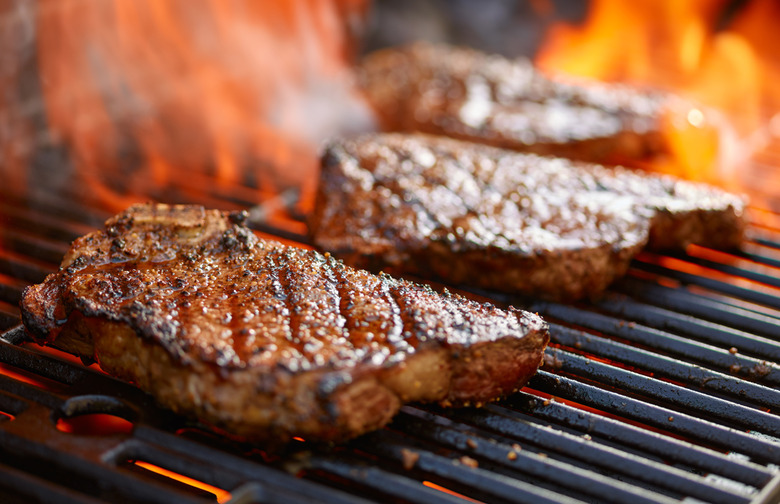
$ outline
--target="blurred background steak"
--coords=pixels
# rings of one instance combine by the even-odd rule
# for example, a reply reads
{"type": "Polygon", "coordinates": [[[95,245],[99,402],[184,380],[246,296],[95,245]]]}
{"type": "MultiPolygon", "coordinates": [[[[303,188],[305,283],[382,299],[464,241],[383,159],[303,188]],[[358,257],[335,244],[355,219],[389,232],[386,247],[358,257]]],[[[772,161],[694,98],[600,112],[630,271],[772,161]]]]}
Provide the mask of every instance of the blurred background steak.
{"type": "Polygon", "coordinates": [[[683,248],[691,243],[720,248],[736,247],[743,237],[743,200],[713,187],[647,173],[519,153],[447,138],[415,134],[376,134],[332,143],[324,154],[321,180],[309,229],[315,244],[354,265],[443,279],[448,282],[555,299],[574,299],[597,296],[615,279],[624,274],[631,259],[645,246],[656,249],[683,248]]]}
{"type": "Polygon", "coordinates": [[[195,206],[137,205],[107,221],[105,229],[77,239],[63,261],[61,269],[25,291],[22,303],[23,322],[36,341],[98,361],[103,371],[138,385],[164,406],[220,428],[230,434],[253,441],[283,442],[300,435],[311,441],[340,441],[386,425],[405,401],[432,401],[447,405],[482,404],[517,390],[535,373],[548,340],[547,325],[540,317],[512,308],[504,310],[455,295],[439,295],[428,287],[352,269],[327,255],[260,239],[240,223],[242,214],[230,214],[195,206]]]}
{"type": "Polygon", "coordinates": [[[386,131],[433,133],[526,152],[564,157],[601,163],[637,165],[662,154],[665,150],[660,131],[663,109],[670,104],[670,96],[621,85],[590,82],[575,84],[551,79],[538,71],[528,59],[513,59],[488,54],[472,49],[418,42],[410,45],[376,51],[366,56],[358,69],[360,85],[379,118],[381,127],[386,131]]]}

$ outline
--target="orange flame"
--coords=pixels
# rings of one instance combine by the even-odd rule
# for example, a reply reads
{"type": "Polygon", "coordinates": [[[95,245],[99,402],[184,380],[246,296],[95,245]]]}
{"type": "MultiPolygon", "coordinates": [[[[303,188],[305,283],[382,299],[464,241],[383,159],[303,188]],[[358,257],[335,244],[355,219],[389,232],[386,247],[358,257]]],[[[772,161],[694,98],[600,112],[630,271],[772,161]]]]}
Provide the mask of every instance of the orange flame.
{"type": "MultiPolygon", "coordinates": [[[[550,32],[537,57],[536,63],[547,72],[569,74],[607,81],[616,81],[668,90],[720,112],[707,116],[702,110],[694,109],[687,117],[667,119],[665,134],[673,158],[662,161],[652,168],[690,178],[730,186],[738,182],[738,188],[752,194],[767,194],[767,179],[745,168],[750,155],[773,141],[780,122],[780,91],[775,84],[780,76],[780,53],[776,52],[775,23],[780,17],[780,3],[773,0],[754,0],[732,13],[734,3],[723,0],[696,0],[684,1],[641,0],[634,2],[615,0],[594,0],[583,26],[556,25],[550,32]],[[703,127],[707,117],[715,117],[716,129],[703,127]],[[725,115],[725,122],[720,123],[719,113],[725,115]]],[[[780,180],[780,174],[777,169],[773,175],[775,187],[780,180]]]]}
{"type": "Polygon", "coordinates": [[[71,147],[80,171],[92,192],[117,209],[148,195],[165,194],[165,189],[187,179],[189,173],[204,173],[214,177],[217,185],[227,187],[251,181],[262,193],[275,194],[288,186],[312,190],[319,143],[328,136],[349,127],[366,128],[371,124],[369,113],[352,89],[348,68],[353,44],[351,27],[364,15],[367,0],[296,0],[284,2],[155,0],[122,1],[45,0],[40,3],[37,19],[38,55],[48,123],[53,132],[71,147]]]}

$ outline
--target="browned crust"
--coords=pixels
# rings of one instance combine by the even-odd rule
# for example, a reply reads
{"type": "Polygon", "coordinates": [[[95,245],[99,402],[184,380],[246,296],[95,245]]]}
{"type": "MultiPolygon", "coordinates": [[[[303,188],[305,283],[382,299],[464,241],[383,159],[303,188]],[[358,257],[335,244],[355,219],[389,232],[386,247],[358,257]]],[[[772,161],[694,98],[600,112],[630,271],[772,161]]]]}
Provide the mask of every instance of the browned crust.
{"type": "Polygon", "coordinates": [[[312,441],[341,441],[385,425],[406,401],[430,401],[458,405],[493,401],[521,387],[536,371],[548,340],[547,326],[539,317],[516,309],[502,310],[407,282],[352,269],[319,254],[261,241],[243,231],[237,219],[215,211],[159,206],[135,207],[107,222],[106,230],[77,239],[58,273],[49,275],[44,283],[26,288],[22,303],[23,322],[34,339],[97,362],[107,373],[133,383],[154,396],[161,405],[196,419],[242,439],[275,445],[298,435],[312,441]],[[238,340],[245,326],[204,319],[195,337],[187,313],[195,314],[212,303],[198,304],[198,296],[183,298],[184,291],[200,289],[208,300],[223,299],[222,288],[232,289],[241,300],[241,309],[251,307],[252,298],[241,298],[240,278],[253,290],[259,280],[293,282],[289,275],[300,276],[300,290],[290,290],[285,296],[304,296],[293,307],[299,328],[278,341],[278,353],[258,354],[251,348],[236,352],[232,360],[212,345],[238,340]],[[337,346],[340,357],[320,363],[315,354],[284,358],[283,342],[289,337],[299,345],[318,342],[315,333],[337,346]],[[287,277],[224,274],[234,263],[253,271],[267,259],[277,266],[289,259],[287,277]],[[198,264],[211,269],[217,263],[223,267],[215,272],[215,286],[196,282],[198,264]],[[349,312],[344,328],[320,317],[323,309],[335,310],[335,316],[349,312]],[[322,308],[322,286],[339,290],[333,306],[322,308]],[[463,379],[477,369],[481,380],[463,379]],[[313,324],[316,332],[304,335],[305,324],[313,324]],[[502,373],[490,382],[491,368],[502,373]]]}
{"type": "Polygon", "coordinates": [[[447,138],[420,134],[385,133],[335,141],[324,151],[320,184],[308,228],[315,244],[351,264],[362,268],[415,275],[499,291],[537,296],[554,300],[572,300],[598,297],[614,280],[625,274],[633,257],[646,246],[654,250],[683,249],[692,243],[715,248],[735,248],[743,241],[745,200],[713,187],[627,169],[528,155],[447,138]]]}
{"type": "Polygon", "coordinates": [[[653,219],[647,248],[655,251],[683,250],[689,245],[694,244],[706,247],[725,250],[738,248],[745,238],[746,222],[744,215],[744,205],[736,204],[717,209],[698,209],[687,212],[674,212],[667,209],[659,209],[653,219]]]}
{"type": "Polygon", "coordinates": [[[388,252],[350,240],[345,241],[318,239],[320,245],[353,266],[375,271],[382,270],[395,275],[409,274],[421,277],[443,280],[454,285],[468,285],[507,293],[531,295],[553,300],[574,300],[586,298],[598,298],[610,284],[626,273],[631,261],[644,246],[644,241],[630,247],[616,248],[611,245],[604,245],[599,247],[551,251],[528,256],[496,248],[455,252],[445,243],[431,242],[424,249],[403,251],[396,248],[388,252]]]}
{"type": "Polygon", "coordinates": [[[479,405],[494,401],[522,388],[541,364],[548,337],[545,327],[535,328],[522,339],[508,337],[497,341],[472,346],[429,349],[379,373],[352,374],[316,372],[298,375],[281,374],[273,394],[259,389],[258,384],[264,381],[268,369],[252,368],[225,373],[199,360],[185,365],[162,347],[141,338],[127,324],[73,314],[51,345],[89,360],[94,358],[107,374],[129,382],[152,394],[160,405],[180,414],[199,419],[242,440],[275,444],[287,442],[294,435],[312,441],[342,441],[384,426],[393,418],[403,404],[414,401],[437,402],[449,406],[479,405]],[[329,390],[329,382],[338,383],[334,390],[329,390]]]}
{"type": "Polygon", "coordinates": [[[367,56],[358,69],[359,81],[367,99],[377,113],[384,131],[419,132],[446,136],[514,150],[608,164],[638,165],[667,152],[659,127],[667,98],[660,93],[640,92],[625,86],[592,82],[573,84],[546,78],[525,59],[512,60],[466,48],[418,42],[410,45],[379,50],[367,56]],[[470,120],[470,110],[477,110],[478,120],[470,120]],[[522,122],[511,118],[518,115],[523,116],[522,122]],[[484,114],[479,113],[479,107],[487,107],[484,114]]]}

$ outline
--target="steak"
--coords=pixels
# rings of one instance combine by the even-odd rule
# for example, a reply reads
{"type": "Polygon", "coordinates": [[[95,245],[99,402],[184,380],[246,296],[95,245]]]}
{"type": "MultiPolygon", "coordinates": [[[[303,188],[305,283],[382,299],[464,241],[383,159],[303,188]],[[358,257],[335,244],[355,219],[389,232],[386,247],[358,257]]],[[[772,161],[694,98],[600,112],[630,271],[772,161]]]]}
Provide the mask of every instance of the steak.
{"type": "Polygon", "coordinates": [[[105,372],[133,383],[156,398],[162,406],[197,419],[243,440],[275,443],[299,436],[311,441],[340,441],[385,425],[406,401],[430,401],[448,405],[479,405],[518,390],[536,371],[549,338],[546,324],[540,317],[511,307],[506,310],[403,280],[354,269],[326,254],[261,239],[242,224],[243,214],[229,214],[196,206],[136,205],[107,221],[104,229],[76,239],[58,271],[23,293],[23,322],[34,340],[97,361],[105,372]]]}
{"type": "Polygon", "coordinates": [[[680,100],[657,92],[639,91],[624,85],[589,82],[572,83],[553,80],[543,75],[526,59],[511,60],[497,55],[488,55],[472,49],[422,43],[386,49],[369,54],[358,68],[359,83],[374,110],[384,131],[429,133],[458,138],[521,151],[608,164],[639,165],[668,151],[659,129],[664,115],[671,110],[692,108],[680,100]]]}
{"type": "Polygon", "coordinates": [[[526,154],[447,138],[415,134],[386,133],[333,142],[325,150],[315,205],[309,224],[312,242],[354,266],[400,274],[405,273],[494,290],[564,301],[597,296],[614,280],[625,273],[632,258],[642,249],[684,248],[691,243],[720,248],[736,247],[743,237],[743,199],[709,186],[644,172],[526,154]]]}

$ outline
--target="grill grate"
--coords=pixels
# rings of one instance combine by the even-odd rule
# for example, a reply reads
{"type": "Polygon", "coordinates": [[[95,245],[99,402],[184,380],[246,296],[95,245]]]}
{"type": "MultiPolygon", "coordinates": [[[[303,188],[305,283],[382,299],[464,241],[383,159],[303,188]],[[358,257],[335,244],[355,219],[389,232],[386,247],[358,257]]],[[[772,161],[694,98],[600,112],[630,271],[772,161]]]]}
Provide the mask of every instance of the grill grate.
{"type": "MultiPolygon", "coordinates": [[[[628,277],[615,285],[601,302],[566,305],[531,301],[480,291],[472,292],[500,304],[516,304],[541,313],[551,324],[551,342],[543,368],[525,389],[500,402],[478,409],[449,410],[427,405],[405,406],[389,427],[340,446],[314,446],[301,440],[275,455],[225,438],[156,407],[147,395],[65,355],[26,342],[17,307],[23,288],[55,270],[70,241],[98,226],[110,213],[73,187],[23,198],[5,193],[0,200],[0,374],[0,489],[6,502],[313,502],[351,503],[366,502],[572,502],[651,503],[694,502],[763,504],[780,500],[780,260],[780,231],[753,225],[753,238],[738,255],[701,250],[666,256],[645,253],[634,262],[628,277]],[[130,421],[133,429],[94,435],[87,429],[63,429],[60,423],[101,414],[130,421]]],[[[302,219],[283,213],[295,196],[287,193],[250,211],[253,227],[261,233],[306,244],[302,219]]],[[[224,209],[251,208],[254,193],[244,187],[208,192],[193,182],[179,201],[213,204],[224,209]]]]}

